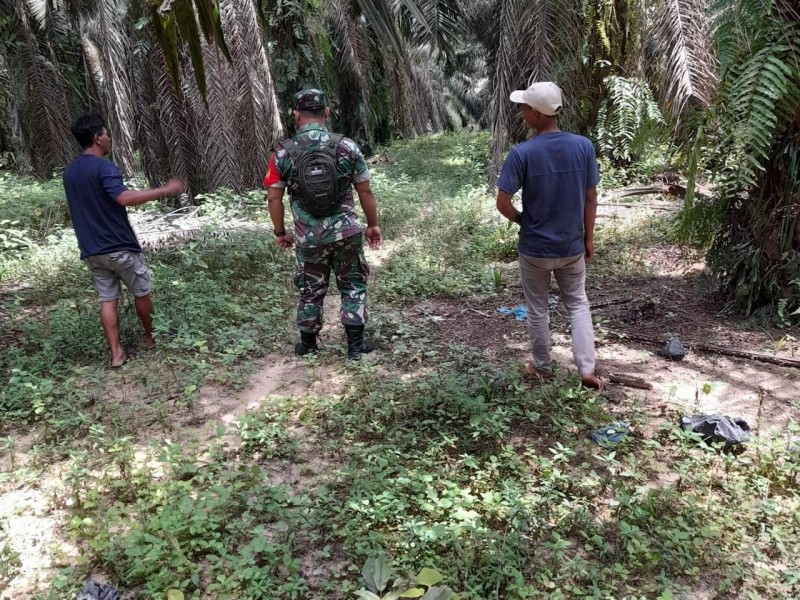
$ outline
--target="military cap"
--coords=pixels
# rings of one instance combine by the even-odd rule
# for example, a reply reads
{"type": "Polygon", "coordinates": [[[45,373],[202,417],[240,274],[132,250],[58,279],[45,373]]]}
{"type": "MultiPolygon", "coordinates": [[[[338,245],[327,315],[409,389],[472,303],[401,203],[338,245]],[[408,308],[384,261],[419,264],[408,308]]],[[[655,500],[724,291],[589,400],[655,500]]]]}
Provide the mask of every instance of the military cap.
{"type": "Polygon", "coordinates": [[[310,88],[309,89],[305,89],[295,94],[295,110],[302,111],[317,111],[326,108],[326,100],[324,92],[318,89],[310,88]]]}

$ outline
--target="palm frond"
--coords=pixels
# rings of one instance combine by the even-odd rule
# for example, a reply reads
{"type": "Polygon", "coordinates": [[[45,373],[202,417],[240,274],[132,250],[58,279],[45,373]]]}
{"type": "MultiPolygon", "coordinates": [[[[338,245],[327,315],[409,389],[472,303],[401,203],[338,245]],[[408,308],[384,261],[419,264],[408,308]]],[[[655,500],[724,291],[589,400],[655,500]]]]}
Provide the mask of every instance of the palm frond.
{"type": "Polygon", "coordinates": [[[653,98],[651,90],[645,81],[637,78],[624,78],[617,76],[610,76],[604,79],[604,86],[607,92],[605,101],[600,109],[593,137],[600,153],[617,164],[626,164],[635,158],[636,151],[644,144],[643,135],[651,139],[655,128],[665,125],[664,119],[653,98]]]}
{"type": "Polygon", "coordinates": [[[134,118],[133,97],[130,76],[130,34],[127,23],[121,18],[128,3],[124,0],[98,0],[94,17],[82,24],[81,30],[85,32],[83,43],[86,61],[90,66],[101,94],[101,103],[104,115],[114,139],[111,156],[125,177],[132,177],[134,173],[134,145],[136,130],[134,118]]]}
{"type": "Polygon", "coordinates": [[[463,16],[460,3],[455,0],[428,0],[424,2],[417,0],[398,0],[396,3],[401,13],[400,17],[407,25],[407,29],[411,43],[418,48],[426,46],[436,51],[439,56],[452,54],[459,43],[463,38],[465,31],[462,21],[463,16]]]}
{"type": "Polygon", "coordinates": [[[344,85],[344,94],[352,98],[360,99],[350,112],[356,113],[348,116],[353,122],[349,124],[348,129],[352,136],[358,136],[366,140],[370,126],[370,116],[368,108],[370,104],[367,45],[364,40],[362,31],[353,15],[352,0],[327,0],[325,7],[328,19],[331,25],[331,42],[333,47],[335,66],[344,85]]]}
{"type": "Polygon", "coordinates": [[[238,31],[236,60],[245,68],[239,73],[240,91],[239,101],[241,109],[252,116],[250,121],[242,124],[247,128],[242,139],[247,142],[241,145],[242,149],[248,156],[252,166],[243,176],[244,180],[253,186],[258,186],[265,175],[271,148],[283,135],[283,128],[280,117],[280,112],[266,43],[261,30],[258,26],[258,16],[251,0],[233,0],[234,15],[238,31]]]}
{"type": "Polygon", "coordinates": [[[27,92],[23,110],[24,127],[29,131],[27,138],[29,142],[36,172],[41,176],[49,176],[54,167],[66,165],[75,153],[75,146],[68,129],[65,125],[75,116],[75,107],[70,101],[72,95],[63,74],[50,52],[46,56],[40,48],[39,42],[29,20],[29,14],[25,6],[20,6],[14,15],[20,42],[19,74],[24,80],[27,92]]]}
{"type": "Polygon", "coordinates": [[[662,8],[657,15],[649,32],[646,53],[653,79],[663,105],[675,116],[680,116],[691,102],[705,108],[711,103],[717,83],[717,65],[710,49],[710,35],[711,24],[706,12],[705,0],[665,0],[662,8]]]}
{"type": "Polygon", "coordinates": [[[12,74],[8,52],[4,42],[0,36],[0,89],[3,93],[1,98],[4,102],[4,112],[6,119],[6,128],[11,148],[14,154],[14,166],[19,173],[26,175],[34,173],[34,163],[29,148],[29,143],[22,125],[24,92],[19,80],[12,74]]]}
{"type": "Polygon", "coordinates": [[[406,54],[404,41],[397,26],[395,15],[387,0],[357,0],[358,4],[368,23],[379,35],[384,42],[389,44],[395,55],[403,61],[407,61],[408,58],[406,54]]]}

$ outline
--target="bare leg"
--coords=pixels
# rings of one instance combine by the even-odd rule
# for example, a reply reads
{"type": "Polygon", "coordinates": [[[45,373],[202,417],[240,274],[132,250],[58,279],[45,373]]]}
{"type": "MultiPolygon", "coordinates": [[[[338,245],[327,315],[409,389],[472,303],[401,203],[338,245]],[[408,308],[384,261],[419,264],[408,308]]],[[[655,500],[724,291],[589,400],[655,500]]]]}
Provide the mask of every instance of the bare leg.
{"type": "Polygon", "coordinates": [[[119,323],[117,311],[118,299],[110,301],[104,301],[100,303],[100,309],[101,323],[111,350],[111,366],[116,367],[122,365],[127,358],[120,342],[119,331],[119,323]]]}
{"type": "Polygon", "coordinates": [[[155,343],[153,336],[152,318],[151,316],[154,310],[151,298],[149,294],[135,298],[135,305],[137,313],[145,331],[145,343],[147,348],[151,349],[155,347],[155,343]]]}

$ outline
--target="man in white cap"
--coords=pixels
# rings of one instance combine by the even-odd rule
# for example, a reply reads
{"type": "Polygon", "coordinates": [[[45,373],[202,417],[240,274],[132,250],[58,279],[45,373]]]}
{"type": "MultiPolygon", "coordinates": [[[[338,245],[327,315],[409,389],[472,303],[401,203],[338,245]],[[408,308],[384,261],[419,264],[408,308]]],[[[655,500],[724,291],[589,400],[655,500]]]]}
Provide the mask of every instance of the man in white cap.
{"type": "Polygon", "coordinates": [[[602,389],[602,381],[595,373],[594,336],[589,304],[585,289],[586,265],[594,257],[593,240],[597,203],[596,186],[600,179],[593,144],[587,138],[558,130],[557,116],[562,110],[561,90],[553,82],[536,82],[526,89],[512,92],[510,100],[520,105],[523,121],[538,135],[510,150],[498,179],[497,210],[508,219],[521,225],[518,248],[522,282],[528,310],[527,324],[532,347],[533,363],[526,368],[527,372],[545,379],[552,377],[550,346],[548,302],[551,273],[555,276],[571,322],[573,353],[583,385],[593,388],[602,389]],[[522,213],[513,206],[512,196],[522,188],[522,213]]]}

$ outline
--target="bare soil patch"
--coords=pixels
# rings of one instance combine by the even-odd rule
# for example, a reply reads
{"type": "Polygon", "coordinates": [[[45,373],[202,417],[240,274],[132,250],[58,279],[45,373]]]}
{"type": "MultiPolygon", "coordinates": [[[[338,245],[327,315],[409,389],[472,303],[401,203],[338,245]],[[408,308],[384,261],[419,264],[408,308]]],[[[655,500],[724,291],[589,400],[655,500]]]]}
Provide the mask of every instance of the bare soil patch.
{"type": "MultiPolygon", "coordinates": [[[[745,418],[752,427],[757,425],[760,403],[762,432],[772,427],[784,428],[800,402],[800,374],[796,369],[709,353],[690,353],[682,362],[672,362],[656,354],[658,347],[630,340],[611,339],[605,332],[631,333],[667,341],[671,335],[679,335],[687,346],[694,342],[786,357],[800,357],[800,345],[780,330],[758,329],[750,322],[720,314],[722,305],[714,296],[697,293],[707,276],[704,264],[684,255],[674,246],[664,244],[645,250],[644,256],[653,276],[623,282],[600,279],[590,271],[587,288],[596,326],[598,369],[607,373],[622,373],[649,380],[655,388],[649,391],[611,385],[606,395],[622,412],[633,407],[661,419],[667,410],[689,414],[718,413],[745,418]]],[[[525,305],[516,262],[503,266],[503,281],[509,281],[494,298],[432,299],[409,309],[409,315],[428,320],[437,343],[467,345],[479,349],[489,361],[504,366],[529,360],[529,344],[525,322],[497,313],[497,308],[525,305]]],[[[551,289],[551,333],[552,353],[559,378],[575,372],[566,310],[559,298],[555,279],[551,289]]]]}

